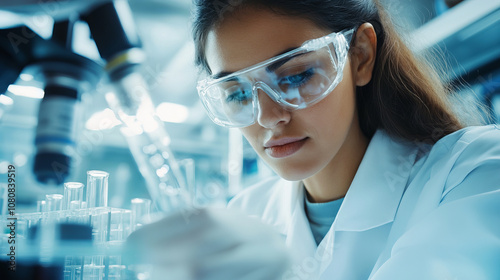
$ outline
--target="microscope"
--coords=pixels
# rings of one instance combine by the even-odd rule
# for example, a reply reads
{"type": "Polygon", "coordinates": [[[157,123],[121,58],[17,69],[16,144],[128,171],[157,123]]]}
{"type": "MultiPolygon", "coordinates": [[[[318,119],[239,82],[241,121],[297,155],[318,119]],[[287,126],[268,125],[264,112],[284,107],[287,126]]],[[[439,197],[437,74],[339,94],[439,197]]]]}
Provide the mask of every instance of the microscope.
{"type": "MultiPolygon", "coordinates": [[[[44,95],[39,108],[35,142],[36,152],[34,159],[33,171],[36,178],[40,183],[60,185],[64,183],[69,174],[73,162],[72,158],[77,140],[75,136],[77,113],[76,107],[83,92],[92,92],[105,73],[111,82],[118,82],[123,78],[136,71],[137,66],[144,61],[145,56],[141,49],[141,44],[133,23],[131,11],[126,1],[100,1],[84,10],[79,15],[55,21],[50,39],[44,39],[24,24],[0,30],[0,94],[5,93],[9,86],[17,80],[23,69],[28,68],[36,73],[35,78],[44,84],[44,95]],[[102,58],[106,64],[72,52],[73,27],[76,21],[83,21],[87,23],[102,58]]],[[[133,100],[123,99],[127,107],[132,107],[133,100]]]]}

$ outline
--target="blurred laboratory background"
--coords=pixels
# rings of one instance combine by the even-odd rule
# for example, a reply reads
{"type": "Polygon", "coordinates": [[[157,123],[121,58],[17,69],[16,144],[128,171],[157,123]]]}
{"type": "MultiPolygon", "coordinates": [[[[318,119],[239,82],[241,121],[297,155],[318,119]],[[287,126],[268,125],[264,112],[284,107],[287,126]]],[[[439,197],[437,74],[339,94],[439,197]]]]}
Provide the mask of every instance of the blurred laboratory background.
{"type": "MultiPolygon", "coordinates": [[[[107,94],[118,87],[109,87],[120,78],[113,79],[109,66],[112,55],[105,48],[104,43],[96,47],[99,31],[114,23],[83,18],[95,7],[107,1],[73,1],[3,0],[0,5],[1,54],[0,137],[0,175],[5,179],[10,163],[16,167],[16,194],[18,211],[36,211],[36,201],[43,200],[46,194],[63,193],[62,182],[86,182],[86,170],[102,170],[110,173],[108,206],[129,208],[132,197],[150,198],[143,173],[140,160],[134,158],[125,135],[120,130],[124,122],[106,99],[107,94]],[[74,82],[82,84],[74,86],[73,104],[68,105],[72,112],[74,136],[68,136],[75,145],[70,153],[65,151],[67,145],[44,145],[45,136],[37,140],[37,133],[43,134],[42,120],[49,117],[42,115],[54,113],[54,105],[41,106],[47,91],[58,92],[58,82],[69,75],[74,82]],[[57,167],[48,165],[53,161],[60,163],[57,167]],[[49,174],[54,167],[56,174],[49,174]],[[64,52],[76,54],[76,58],[64,52]]],[[[133,30],[140,38],[138,46],[130,37],[124,49],[140,48],[143,52],[142,58],[131,63],[147,85],[157,117],[165,128],[167,145],[177,162],[187,159],[194,167],[188,180],[199,204],[223,203],[242,188],[272,173],[257,157],[239,133],[215,126],[207,117],[196,93],[197,70],[193,64],[194,51],[190,30],[191,0],[129,0],[131,15],[120,17],[123,30],[133,30]]],[[[394,22],[416,52],[434,55],[433,61],[444,61],[445,69],[443,80],[454,86],[461,97],[480,101],[490,111],[489,122],[498,122],[500,118],[500,13],[500,0],[447,1],[443,0],[382,0],[394,22]]]]}

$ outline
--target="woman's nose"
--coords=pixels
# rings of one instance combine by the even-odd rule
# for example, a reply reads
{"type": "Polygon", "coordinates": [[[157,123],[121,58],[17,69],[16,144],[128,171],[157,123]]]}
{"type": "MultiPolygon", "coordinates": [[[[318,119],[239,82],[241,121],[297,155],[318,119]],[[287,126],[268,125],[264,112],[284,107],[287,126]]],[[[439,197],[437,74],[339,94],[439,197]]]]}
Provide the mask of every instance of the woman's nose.
{"type": "Polygon", "coordinates": [[[258,92],[258,106],[259,106],[257,122],[264,128],[271,128],[289,123],[291,119],[291,113],[285,109],[269,97],[263,90],[259,89],[258,92]]]}

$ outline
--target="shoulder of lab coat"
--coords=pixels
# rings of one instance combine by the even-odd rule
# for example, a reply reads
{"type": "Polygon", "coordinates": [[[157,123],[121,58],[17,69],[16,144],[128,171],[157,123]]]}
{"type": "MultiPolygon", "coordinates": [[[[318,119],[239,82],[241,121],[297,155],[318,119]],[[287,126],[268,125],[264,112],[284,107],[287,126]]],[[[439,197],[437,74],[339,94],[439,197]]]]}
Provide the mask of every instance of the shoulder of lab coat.
{"type": "Polygon", "coordinates": [[[396,216],[387,245],[388,256],[380,258],[370,277],[374,280],[385,279],[500,279],[500,127],[494,125],[478,127],[469,127],[448,135],[436,143],[430,152],[421,170],[426,176],[409,185],[396,216]]]}

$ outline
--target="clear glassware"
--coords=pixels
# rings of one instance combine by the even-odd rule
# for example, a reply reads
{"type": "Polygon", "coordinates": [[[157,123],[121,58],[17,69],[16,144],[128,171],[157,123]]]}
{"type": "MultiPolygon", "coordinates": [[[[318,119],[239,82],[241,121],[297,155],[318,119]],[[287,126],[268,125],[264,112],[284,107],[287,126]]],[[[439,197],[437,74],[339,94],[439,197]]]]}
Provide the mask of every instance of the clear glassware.
{"type": "Polygon", "coordinates": [[[84,186],[82,183],[76,182],[68,182],[64,184],[64,198],[63,209],[66,210],[73,210],[80,209],[83,201],[83,192],[84,186]]]}
{"type": "MultiPolygon", "coordinates": [[[[194,199],[196,196],[195,166],[195,162],[194,159],[190,158],[186,158],[179,161],[179,165],[180,169],[181,170],[186,181],[186,186],[190,196],[190,199],[194,199]]],[[[193,202],[194,201],[189,202],[192,204],[193,202]]]]}
{"type": "Polygon", "coordinates": [[[95,170],[87,171],[87,189],[86,196],[87,208],[103,207],[107,207],[108,199],[108,181],[109,173],[103,171],[95,170]]]}
{"type": "Polygon", "coordinates": [[[51,212],[56,211],[62,210],[63,195],[59,194],[48,194],[50,195],[46,195],[47,207],[47,211],[51,212]]]}
{"type": "Polygon", "coordinates": [[[40,200],[38,201],[37,202],[37,210],[35,211],[40,212],[46,212],[47,210],[47,205],[46,200],[40,200]]]}
{"type": "Polygon", "coordinates": [[[104,256],[86,256],[84,259],[84,267],[83,269],[84,279],[89,280],[102,280],[106,277],[104,272],[105,268],[104,263],[104,256]]]}
{"type": "Polygon", "coordinates": [[[110,220],[109,231],[110,229],[109,237],[109,241],[115,243],[119,243],[124,242],[130,232],[130,221],[131,211],[122,209],[111,209],[110,214],[110,220]]]}
{"type": "Polygon", "coordinates": [[[143,225],[144,221],[143,219],[147,218],[149,216],[151,208],[151,200],[147,199],[137,198],[135,198],[131,200],[131,209],[132,229],[133,231],[139,228],[143,225]]]}
{"type": "Polygon", "coordinates": [[[120,130],[125,137],[131,152],[146,182],[146,186],[156,208],[163,212],[170,212],[181,211],[190,205],[189,193],[184,178],[177,161],[170,149],[170,138],[161,120],[156,116],[155,109],[150,97],[148,86],[140,73],[132,72],[112,82],[114,87],[105,97],[112,110],[117,114],[122,123],[120,130]]]}
{"type": "Polygon", "coordinates": [[[110,209],[103,207],[96,208],[89,209],[90,213],[91,211],[91,216],[90,220],[92,228],[92,235],[94,244],[101,244],[109,240],[109,229],[108,227],[110,222],[109,217],[110,219],[110,209]]]}

